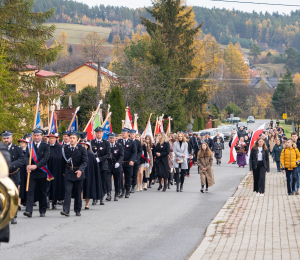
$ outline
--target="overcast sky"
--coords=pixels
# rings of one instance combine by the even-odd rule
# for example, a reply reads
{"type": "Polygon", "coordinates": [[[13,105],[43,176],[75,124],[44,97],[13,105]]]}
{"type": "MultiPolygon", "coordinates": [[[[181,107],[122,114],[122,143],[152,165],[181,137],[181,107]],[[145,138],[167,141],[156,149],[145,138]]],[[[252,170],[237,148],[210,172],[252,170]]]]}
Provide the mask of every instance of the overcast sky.
{"type": "MultiPolygon", "coordinates": [[[[276,12],[289,14],[293,10],[300,9],[300,1],[298,0],[284,0],[286,1],[278,0],[241,0],[239,1],[269,3],[276,4],[299,5],[298,7],[275,6],[263,5],[249,4],[235,3],[215,2],[208,0],[187,0],[187,5],[198,6],[202,6],[210,8],[214,7],[219,8],[233,9],[234,8],[243,11],[247,12],[251,12],[254,10],[258,12],[262,11],[263,13],[267,11],[271,13],[276,12]]],[[[90,6],[98,5],[102,4],[107,5],[122,6],[126,6],[132,8],[142,7],[151,5],[151,0],[131,0],[127,1],[121,0],[111,0],[107,1],[99,0],[98,1],[92,0],[75,0],[78,2],[82,2],[87,4],[90,6]]]]}

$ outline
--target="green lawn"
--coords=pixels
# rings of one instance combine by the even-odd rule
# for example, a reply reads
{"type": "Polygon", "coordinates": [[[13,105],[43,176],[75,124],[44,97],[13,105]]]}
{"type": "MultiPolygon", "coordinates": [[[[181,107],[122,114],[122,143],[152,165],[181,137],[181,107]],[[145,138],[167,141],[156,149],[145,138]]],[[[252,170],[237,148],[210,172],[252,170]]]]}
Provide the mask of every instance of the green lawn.
{"type": "Polygon", "coordinates": [[[76,24],[64,23],[49,23],[45,24],[50,26],[50,25],[54,24],[56,27],[56,31],[55,31],[53,40],[63,31],[65,31],[69,37],[67,42],[70,44],[78,44],[80,43],[80,39],[89,33],[94,31],[98,33],[103,37],[108,38],[111,31],[111,28],[92,26],[88,26],[76,24]]]}

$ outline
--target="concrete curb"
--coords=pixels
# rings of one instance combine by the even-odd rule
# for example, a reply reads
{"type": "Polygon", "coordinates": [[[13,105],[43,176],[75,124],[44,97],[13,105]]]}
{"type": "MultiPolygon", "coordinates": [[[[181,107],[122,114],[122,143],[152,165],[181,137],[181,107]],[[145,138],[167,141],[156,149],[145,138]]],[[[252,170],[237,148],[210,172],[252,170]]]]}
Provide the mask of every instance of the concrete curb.
{"type": "Polygon", "coordinates": [[[233,196],[228,198],[228,199],[222,208],[216,216],[208,227],[200,244],[188,259],[191,260],[200,260],[203,256],[213,241],[215,237],[222,233],[225,225],[234,209],[233,205],[236,205],[239,199],[240,198],[234,195],[239,191],[239,190],[244,188],[248,182],[248,178],[252,175],[249,172],[242,180],[233,196]]]}

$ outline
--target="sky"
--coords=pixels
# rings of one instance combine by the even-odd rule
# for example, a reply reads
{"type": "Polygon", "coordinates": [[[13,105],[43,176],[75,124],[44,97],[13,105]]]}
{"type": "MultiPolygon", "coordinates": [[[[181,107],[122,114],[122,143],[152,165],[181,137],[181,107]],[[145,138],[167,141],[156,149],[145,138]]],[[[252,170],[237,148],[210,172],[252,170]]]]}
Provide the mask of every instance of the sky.
{"type": "MultiPolygon", "coordinates": [[[[187,0],[187,4],[193,6],[201,6],[211,8],[215,6],[217,8],[236,9],[247,12],[251,12],[254,10],[259,13],[261,10],[264,14],[267,10],[270,13],[276,12],[288,14],[293,10],[300,9],[300,1],[298,0],[284,0],[286,1],[278,0],[238,0],[238,1],[267,3],[278,4],[295,5],[299,5],[297,7],[261,5],[251,4],[235,3],[217,2],[209,0],[187,0]]],[[[111,0],[107,1],[99,0],[98,1],[92,0],[75,0],[78,2],[82,2],[91,6],[103,4],[105,5],[122,6],[133,8],[143,7],[151,5],[151,0],[131,0],[127,1],[121,0],[111,0]]]]}

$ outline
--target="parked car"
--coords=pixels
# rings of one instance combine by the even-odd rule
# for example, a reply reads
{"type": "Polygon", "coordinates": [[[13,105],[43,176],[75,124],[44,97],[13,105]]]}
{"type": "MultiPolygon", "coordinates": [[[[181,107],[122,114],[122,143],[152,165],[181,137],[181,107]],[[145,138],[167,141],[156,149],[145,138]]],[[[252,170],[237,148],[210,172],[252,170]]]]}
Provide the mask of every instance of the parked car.
{"type": "Polygon", "coordinates": [[[231,123],[232,123],[232,119],[234,118],[228,118],[227,117],[226,122],[231,123]]]}
{"type": "Polygon", "coordinates": [[[232,123],[237,123],[241,121],[242,120],[238,117],[234,117],[232,121],[232,123]]]}
{"type": "Polygon", "coordinates": [[[248,130],[248,126],[246,122],[238,122],[237,125],[238,130],[240,127],[243,127],[244,130],[248,130]]]}
{"type": "Polygon", "coordinates": [[[247,123],[255,123],[255,118],[252,116],[248,116],[247,121],[247,123]]]}
{"type": "Polygon", "coordinates": [[[230,138],[232,131],[233,127],[232,129],[232,125],[228,126],[230,125],[225,125],[221,126],[218,126],[220,127],[216,130],[218,131],[222,131],[223,136],[224,140],[228,140],[230,138]]]}

